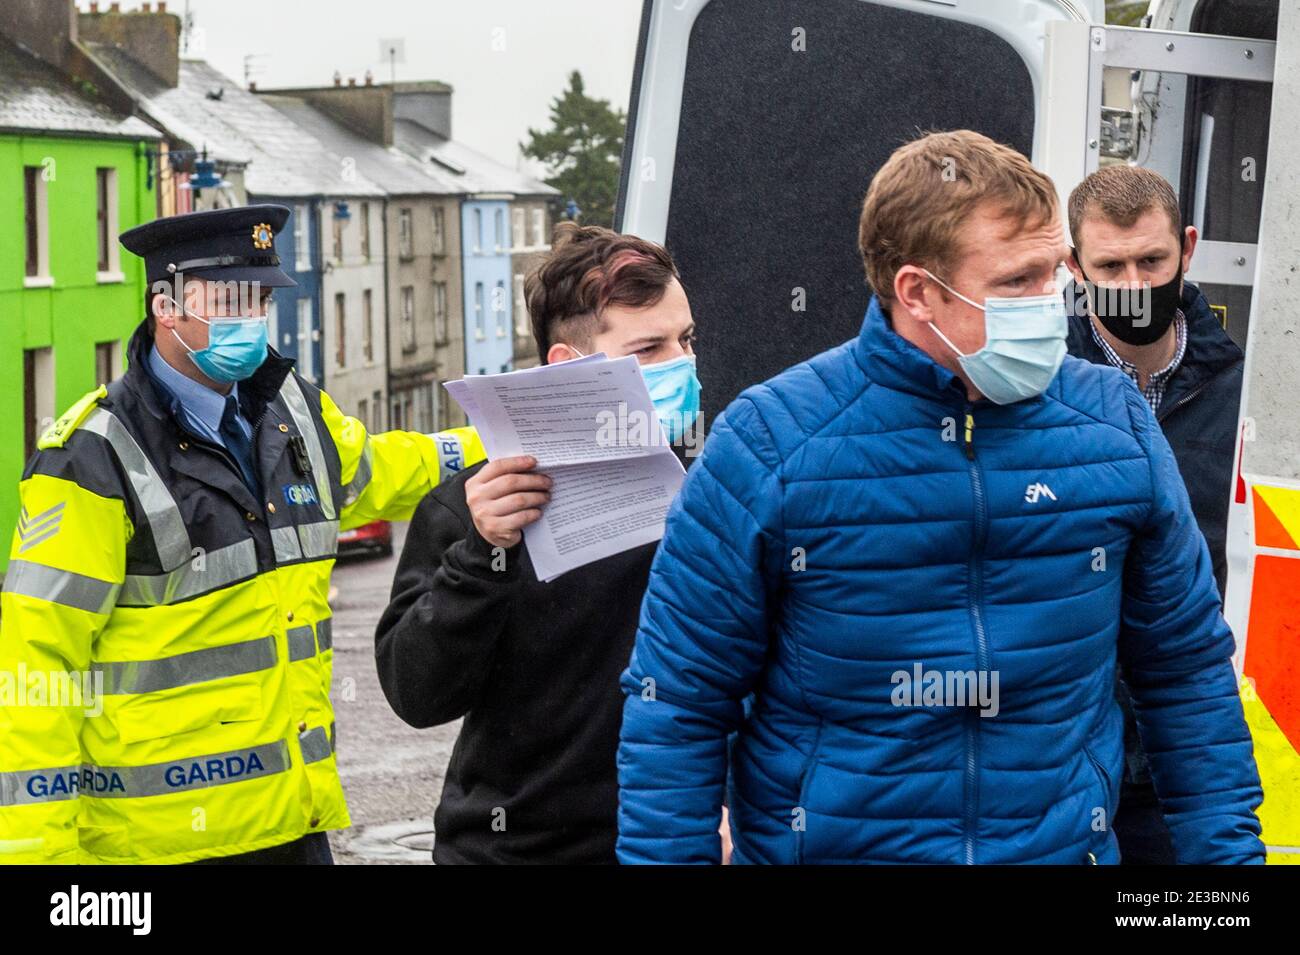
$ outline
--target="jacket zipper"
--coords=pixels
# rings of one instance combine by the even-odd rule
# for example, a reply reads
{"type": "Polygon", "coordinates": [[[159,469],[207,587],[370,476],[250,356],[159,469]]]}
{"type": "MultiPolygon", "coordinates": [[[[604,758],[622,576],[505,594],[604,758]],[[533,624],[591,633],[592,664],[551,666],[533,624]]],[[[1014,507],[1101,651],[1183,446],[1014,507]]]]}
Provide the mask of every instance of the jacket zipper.
{"type": "MultiPolygon", "coordinates": [[[[976,509],[976,540],[968,565],[969,605],[976,632],[977,666],[981,672],[989,669],[989,652],[982,612],[982,571],[981,560],[987,532],[986,504],[982,474],[976,459],[973,441],[974,420],[970,403],[966,405],[964,449],[968,462],[976,509]]],[[[978,713],[972,709],[967,718],[966,735],[966,769],[964,839],[965,864],[975,864],[975,835],[978,799],[978,760],[979,744],[978,713]]]]}
{"type": "Polygon", "coordinates": [[[1198,395],[1215,382],[1218,377],[1232,369],[1227,368],[1219,370],[1179,399],[1177,403],[1167,411],[1156,414],[1156,421],[1163,421],[1198,395]]]}

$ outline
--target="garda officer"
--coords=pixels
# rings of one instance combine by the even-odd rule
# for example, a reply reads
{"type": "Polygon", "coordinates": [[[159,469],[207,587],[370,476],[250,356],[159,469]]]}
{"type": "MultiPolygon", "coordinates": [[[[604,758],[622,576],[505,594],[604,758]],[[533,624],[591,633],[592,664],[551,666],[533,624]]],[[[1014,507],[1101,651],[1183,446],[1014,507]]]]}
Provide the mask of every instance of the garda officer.
{"type": "Polygon", "coordinates": [[[339,531],[380,519],[404,520],[439,479],[484,457],[474,431],[370,434],[267,344],[266,295],[248,302],[248,290],[296,285],[280,268],[272,242],[290,214],[283,206],[259,205],[162,218],[122,234],[122,245],[146,260],[148,314],[131,339],[125,376],[85,396],[43,434],[20,484],[21,511],[0,606],[0,673],[17,674],[19,698],[0,702],[0,862],[330,861],[325,831],[350,825],[334,756],[335,731],[331,702],[331,618],[327,595],[339,531]]]}

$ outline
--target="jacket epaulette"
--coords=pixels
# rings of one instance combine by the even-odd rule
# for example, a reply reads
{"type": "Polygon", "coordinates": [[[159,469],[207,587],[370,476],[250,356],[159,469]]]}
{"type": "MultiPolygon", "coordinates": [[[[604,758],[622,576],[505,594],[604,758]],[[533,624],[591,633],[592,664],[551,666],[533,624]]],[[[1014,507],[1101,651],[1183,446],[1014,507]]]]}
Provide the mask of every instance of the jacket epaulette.
{"type": "Polygon", "coordinates": [[[42,433],[37,443],[38,449],[61,447],[65,444],[69,436],[86,418],[97,405],[99,400],[107,396],[107,386],[101,385],[96,389],[86,394],[75,403],[59,418],[42,433]]]}

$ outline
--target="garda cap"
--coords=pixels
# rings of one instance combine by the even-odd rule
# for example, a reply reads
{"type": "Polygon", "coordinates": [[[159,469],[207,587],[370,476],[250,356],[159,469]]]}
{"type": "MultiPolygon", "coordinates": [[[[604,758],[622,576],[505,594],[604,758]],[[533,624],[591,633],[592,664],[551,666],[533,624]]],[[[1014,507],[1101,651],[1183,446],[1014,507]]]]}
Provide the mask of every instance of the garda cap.
{"type": "Polygon", "coordinates": [[[226,281],[257,282],[264,288],[287,287],[298,284],[281,269],[274,242],[291,213],[287,207],[273,203],[189,213],[157,219],[121,233],[119,240],[125,249],[145,259],[148,283],[171,280],[180,272],[188,277],[226,281]]]}

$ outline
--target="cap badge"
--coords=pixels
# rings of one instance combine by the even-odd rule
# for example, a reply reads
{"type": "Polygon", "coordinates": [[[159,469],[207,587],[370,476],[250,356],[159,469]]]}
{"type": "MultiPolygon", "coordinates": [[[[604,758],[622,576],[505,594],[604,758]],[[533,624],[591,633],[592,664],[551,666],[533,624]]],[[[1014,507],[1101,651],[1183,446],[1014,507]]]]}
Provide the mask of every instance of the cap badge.
{"type": "Polygon", "coordinates": [[[273,234],[269,224],[263,223],[259,223],[253,227],[252,234],[252,239],[255,249],[264,250],[272,247],[273,234]]]}

